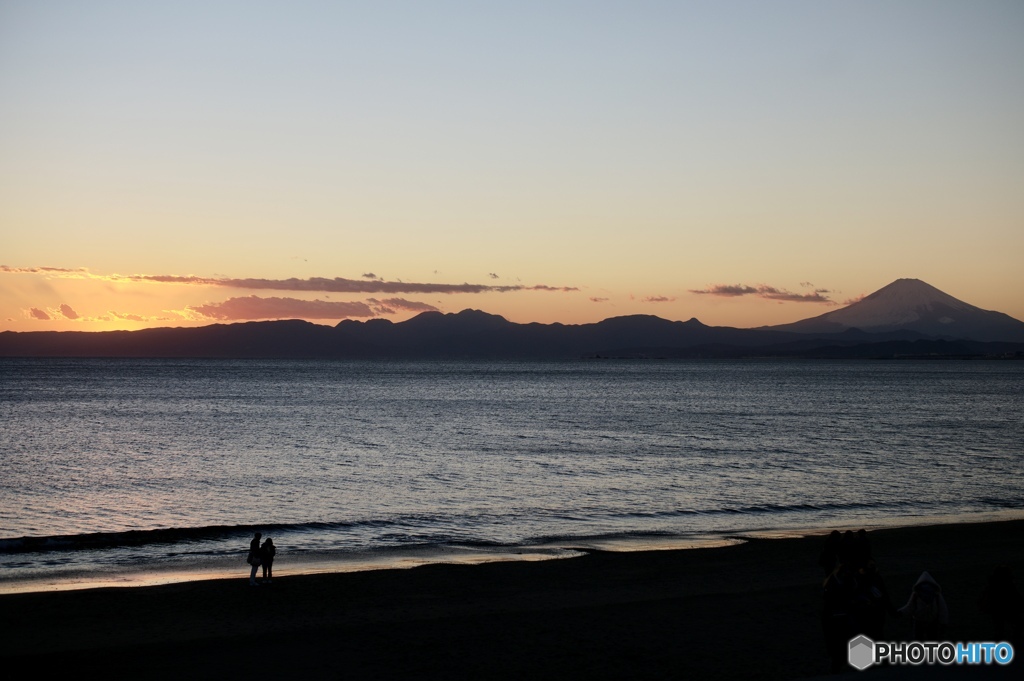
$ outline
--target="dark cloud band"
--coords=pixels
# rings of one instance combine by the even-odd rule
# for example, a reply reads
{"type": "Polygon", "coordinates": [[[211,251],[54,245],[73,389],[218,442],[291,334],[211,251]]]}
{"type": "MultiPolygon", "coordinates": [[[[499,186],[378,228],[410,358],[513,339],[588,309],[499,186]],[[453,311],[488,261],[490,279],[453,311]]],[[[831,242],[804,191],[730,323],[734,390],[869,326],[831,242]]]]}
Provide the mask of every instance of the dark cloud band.
{"type": "Polygon", "coordinates": [[[810,293],[797,293],[767,285],[752,286],[740,284],[730,285],[719,284],[712,285],[705,289],[689,290],[694,294],[724,297],[737,297],[751,295],[765,299],[789,302],[804,302],[830,304],[835,304],[827,295],[830,291],[826,289],[818,289],[810,293]]]}
{"type": "Polygon", "coordinates": [[[385,294],[475,294],[493,292],[499,293],[525,291],[568,292],[579,291],[577,287],[541,285],[506,285],[423,283],[382,280],[372,273],[366,273],[361,280],[338,277],[332,278],[315,277],[304,279],[227,278],[203,277],[188,275],[95,275],[84,269],[69,269],[45,267],[29,268],[19,268],[0,266],[0,272],[46,274],[66,277],[104,280],[223,287],[245,290],[261,290],[332,293],[385,294]]]}
{"type": "Polygon", "coordinates": [[[227,321],[260,320],[267,319],[340,319],[356,317],[373,317],[377,313],[365,302],[338,302],[315,300],[311,301],[289,298],[248,296],[230,299],[222,302],[186,307],[186,313],[194,318],[227,321]]]}

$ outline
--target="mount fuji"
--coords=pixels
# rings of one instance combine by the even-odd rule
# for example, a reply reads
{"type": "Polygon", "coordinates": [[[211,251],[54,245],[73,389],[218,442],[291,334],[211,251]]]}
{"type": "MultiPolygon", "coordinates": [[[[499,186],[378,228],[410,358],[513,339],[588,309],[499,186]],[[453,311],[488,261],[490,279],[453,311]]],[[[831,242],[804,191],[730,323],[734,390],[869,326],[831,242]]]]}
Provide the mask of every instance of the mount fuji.
{"type": "Polygon", "coordinates": [[[838,333],[853,329],[874,333],[910,331],[933,337],[988,342],[997,341],[1024,342],[1024,323],[1001,312],[987,311],[962,301],[918,279],[899,279],[845,308],[793,323],[762,328],[766,330],[792,332],[806,334],[838,333]]]}

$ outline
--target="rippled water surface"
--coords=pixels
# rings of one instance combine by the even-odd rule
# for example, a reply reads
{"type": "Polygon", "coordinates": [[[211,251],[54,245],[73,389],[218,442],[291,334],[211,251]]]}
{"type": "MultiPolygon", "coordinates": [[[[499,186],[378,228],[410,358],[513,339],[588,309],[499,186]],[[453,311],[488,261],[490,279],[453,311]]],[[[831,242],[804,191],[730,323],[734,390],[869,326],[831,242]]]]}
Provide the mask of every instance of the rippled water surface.
{"type": "Polygon", "coordinates": [[[522,547],[550,543],[782,529],[1024,509],[1024,362],[728,362],[586,361],[564,363],[79,360],[0,360],[0,578],[56,571],[213,559],[245,552],[248,531],[258,527],[273,535],[284,555],[456,547],[522,547]]]}

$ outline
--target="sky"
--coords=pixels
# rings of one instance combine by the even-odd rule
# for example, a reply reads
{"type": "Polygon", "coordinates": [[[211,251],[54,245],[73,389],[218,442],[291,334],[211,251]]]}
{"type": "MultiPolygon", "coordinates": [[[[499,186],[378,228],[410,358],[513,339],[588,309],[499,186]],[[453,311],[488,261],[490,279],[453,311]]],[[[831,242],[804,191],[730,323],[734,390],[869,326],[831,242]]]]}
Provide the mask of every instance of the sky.
{"type": "Polygon", "coordinates": [[[919,278],[968,303],[1024,319],[1024,6],[1019,0],[708,1],[324,2],[137,2],[0,0],[0,331],[131,329],[290,318],[325,324],[382,317],[398,322],[427,310],[481,309],[517,322],[585,323],[632,313],[742,327],[787,323],[836,309],[899,278],[919,278]]]}

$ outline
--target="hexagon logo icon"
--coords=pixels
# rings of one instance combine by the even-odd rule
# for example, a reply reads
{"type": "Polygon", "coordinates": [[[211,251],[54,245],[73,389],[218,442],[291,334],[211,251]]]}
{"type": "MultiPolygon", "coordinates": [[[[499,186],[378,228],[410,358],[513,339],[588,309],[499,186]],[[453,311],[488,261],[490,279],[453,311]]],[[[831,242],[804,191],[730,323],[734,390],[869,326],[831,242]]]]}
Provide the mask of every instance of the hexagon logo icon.
{"type": "Polygon", "coordinates": [[[859,635],[849,641],[848,654],[848,660],[850,665],[857,669],[862,671],[873,664],[874,652],[874,641],[863,635],[859,635]]]}

